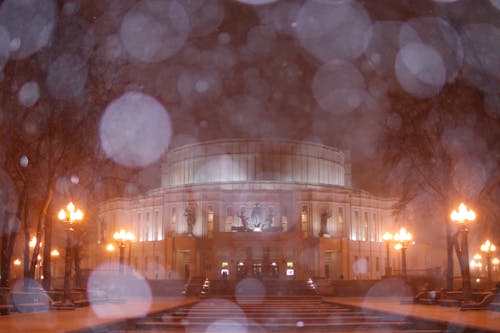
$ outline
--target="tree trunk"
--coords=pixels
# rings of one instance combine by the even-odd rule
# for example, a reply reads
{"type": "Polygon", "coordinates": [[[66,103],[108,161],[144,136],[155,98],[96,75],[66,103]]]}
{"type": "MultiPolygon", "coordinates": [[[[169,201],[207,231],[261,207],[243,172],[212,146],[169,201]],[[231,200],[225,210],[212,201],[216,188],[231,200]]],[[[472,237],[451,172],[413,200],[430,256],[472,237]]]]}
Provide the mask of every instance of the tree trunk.
{"type": "Polygon", "coordinates": [[[452,290],[453,288],[453,284],[454,266],[453,262],[454,244],[454,237],[452,233],[450,221],[449,222],[447,218],[446,220],[446,224],[447,258],[446,281],[446,289],[448,290],[452,290]]]}
{"type": "Polygon", "coordinates": [[[13,250],[19,229],[20,224],[18,219],[14,217],[11,220],[7,211],[3,211],[1,217],[3,220],[3,226],[1,236],[1,242],[0,275],[1,273],[0,282],[0,287],[9,287],[10,270],[11,266],[13,250]]]}
{"type": "Polygon", "coordinates": [[[42,273],[44,277],[42,284],[44,289],[48,292],[51,288],[51,278],[52,280],[51,271],[51,259],[52,237],[52,220],[53,219],[49,218],[45,220],[45,225],[44,244],[45,244],[43,252],[43,271],[42,273]]]}

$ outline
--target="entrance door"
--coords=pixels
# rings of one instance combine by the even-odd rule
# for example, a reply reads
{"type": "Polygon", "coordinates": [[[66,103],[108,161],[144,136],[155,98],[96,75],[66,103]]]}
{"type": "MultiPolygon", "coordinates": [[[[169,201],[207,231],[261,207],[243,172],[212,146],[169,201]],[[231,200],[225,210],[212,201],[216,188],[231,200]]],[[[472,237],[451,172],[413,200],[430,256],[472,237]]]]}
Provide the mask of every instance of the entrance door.
{"type": "Polygon", "coordinates": [[[279,277],[279,267],[277,263],[276,262],[272,262],[270,266],[270,277],[273,279],[278,279],[279,277]]]}
{"type": "Polygon", "coordinates": [[[262,264],[260,263],[257,263],[253,264],[253,277],[257,278],[261,278],[262,276],[262,264]]]}
{"type": "Polygon", "coordinates": [[[247,273],[247,269],[245,264],[243,263],[245,262],[239,262],[237,265],[236,275],[237,279],[242,279],[246,277],[247,273]]]}

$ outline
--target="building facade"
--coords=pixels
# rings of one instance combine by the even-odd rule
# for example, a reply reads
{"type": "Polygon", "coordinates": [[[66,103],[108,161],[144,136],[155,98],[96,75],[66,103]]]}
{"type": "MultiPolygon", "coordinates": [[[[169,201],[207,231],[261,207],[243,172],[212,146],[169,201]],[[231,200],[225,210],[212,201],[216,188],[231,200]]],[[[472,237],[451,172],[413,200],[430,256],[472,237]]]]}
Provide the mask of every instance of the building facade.
{"type": "MultiPolygon", "coordinates": [[[[180,147],[167,152],[162,162],[161,186],[141,196],[117,198],[106,202],[100,207],[98,232],[101,243],[95,246],[96,255],[89,258],[91,268],[103,261],[116,259],[116,254],[98,253],[112,238],[113,233],[121,229],[133,232],[136,238],[125,251],[125,262],[147,279],[187,279],[191,277],[207,277],[211,279],[237,279],[250,276],[273,279],[305,279],[309,277],[321,277],[331,279],[376,279],[385,274],[384,268],[387,263],[386,248],[381,236],[385,231],[394,229],[392,211],[394,200],[378,197],[351,187],[350,152],[314,143],[276,140],[237,139],[212,141],[180,147]]],[[[399,267],[398,256],[392,255],[390,266],[399,267]]]]}

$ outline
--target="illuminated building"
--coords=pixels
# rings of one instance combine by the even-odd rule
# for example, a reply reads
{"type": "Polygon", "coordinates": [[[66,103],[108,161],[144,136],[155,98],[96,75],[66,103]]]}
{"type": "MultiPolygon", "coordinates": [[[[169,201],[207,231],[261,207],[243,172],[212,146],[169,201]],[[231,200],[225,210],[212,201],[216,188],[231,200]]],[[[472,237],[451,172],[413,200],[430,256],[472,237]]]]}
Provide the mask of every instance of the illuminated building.
{"type": "Polygon", "coordinates": [[[184,279],[192,276],[234,279],[250,276],[284,279],[288,278],[305,279],[312,276],[336,279],[377,279],[384,275],[385,245],[382,238],[383,231],[393,228],[392,209],[395,200],[378,197],[364,191],[353,189],[351,185],[351,169],[349,152],[315,143],[295,141],[244,139],[212,141],[178,147],[167,152],[162,162],[161,175],[161,186],[143,195],[118,198],[105,202],[100,208],[99,231],[103,245],[117,229],[131,230],[137,237],[131,248],[131,266],[148,279],[184,279]]]}

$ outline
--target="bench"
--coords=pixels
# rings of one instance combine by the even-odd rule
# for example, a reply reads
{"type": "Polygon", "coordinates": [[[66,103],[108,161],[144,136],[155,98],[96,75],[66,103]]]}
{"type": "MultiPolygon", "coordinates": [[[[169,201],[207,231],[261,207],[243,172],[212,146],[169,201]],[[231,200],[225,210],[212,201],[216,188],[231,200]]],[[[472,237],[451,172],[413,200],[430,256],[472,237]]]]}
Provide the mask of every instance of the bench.
{"type": "Polygon", "coordinates": [[[13,306],[10,303],[10,288],[2,287],[0,287],[0,315],[3,315],[8,314],[13,310],[13,306]]]}
{"type": "Polygon", "coordinates": [[[59,290],[55,291],[51,291],[51,295],[53,295],[54,301],[52,305],[54,309],[69,309],[73,307],[83,307],[88,306],[92,303],[93,304],[101,304],[106,302],[107,298],[104,292],[93,291],[79,290],[72,290],[69,295],[70,300],[72,301],[67,304],[64,304],[64,291],[59,290]]]}
{"type": "Polygon", "coordinates": [[[15,311],[22,312],[46,311],[51,307],[52,301],[48,295],[43,291],[12,291],[10,295],[11,303],[15,311]]]}
{"type": "Polygon", "coordinates": [[[4,315],[8,314],[15,309],[14,308],[12,305],[8,304],[0,304],[0,315],[4,315]]]}
{"type": "Polygon", "coordinates": [[[497,295],[491,292],[488,292],[483,298],[483,299],[478,302],[474,301],[468,302],[463,302],[460,308],[461,311],[472,310],[481,310],[488,309],[490,305],[495,299],[497,295]]]}
{"type": "Polygon", "coordinates": [[[500,301],[495,301],[491,303],[490,302],[489,308],[490,310],[495,311],[500,311],[500,301]]]}
{"type": "Polygon", "coordinates": [[[436,305],[441,297],[441,292],[432,290],[433,291],[423,291],[418,293],[414,298],[414,303],[418,304],[431,305],[436,305]]]}

